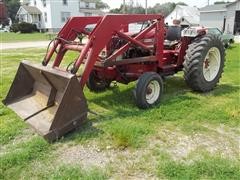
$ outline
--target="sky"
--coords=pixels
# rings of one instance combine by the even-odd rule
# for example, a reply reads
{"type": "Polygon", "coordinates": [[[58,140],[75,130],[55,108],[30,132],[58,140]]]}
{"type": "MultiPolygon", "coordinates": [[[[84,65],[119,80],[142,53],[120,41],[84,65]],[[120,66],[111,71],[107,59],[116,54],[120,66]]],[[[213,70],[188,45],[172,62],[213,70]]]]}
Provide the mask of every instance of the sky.
{"type": "MultiPolygon", "coordinates": [[[[190,6],[196,6],[200,8],[206,6],[208,2],[208,0],[148,0],[148,6],[153,6],[157,3],[161,3],[160,4],[168,2],[176,2],[174,3],[180,2],[178,1],[184,2],[190,6]]],[[[119,8],[121,4],[124,1],[122,0],[101,0],[106,3],[110,6],[111,9],[115,8],[119,8]]],[[[134,0],[134,2],[137,2],[141,4],[145,7],[145,0],[134,0]]],[[[219,1],[217,0],[210,0],[210,4],[212,4],[216,1],[219,1]]],[[[126,0],[126,3],[130,1],[128,0],[126,0]]],[[[233,1],[235,0],[231,0],[229,1],[233,1]]]]}

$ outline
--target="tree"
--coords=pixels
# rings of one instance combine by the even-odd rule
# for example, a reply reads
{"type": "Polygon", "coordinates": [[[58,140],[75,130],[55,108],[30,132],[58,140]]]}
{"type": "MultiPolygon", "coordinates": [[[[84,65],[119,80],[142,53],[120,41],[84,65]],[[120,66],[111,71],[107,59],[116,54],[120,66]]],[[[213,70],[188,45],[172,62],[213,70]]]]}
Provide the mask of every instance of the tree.
{"type": "Polygon", "coordinates": [[[16,14],[19,9],[20,5],[20,1],[18,0],[5,0],[5,3],[7,8],[8,14],[12,21],[16,21],[16,14]]]}
{"type": "Polygon", "coordinates": [[[175,4],[178,5],[187,6],[187,4],[183,2],[179,2],[175,4]]]}
{"type": "Polygon", "coordinates": [[[111,9],[109,12],[115,14],[122,14],[123,12],[123,5],[121,4],[120,8],[111,9]]]}
{"type": "Polygon", "coordinates": [[[174,3],[169,2],[167,3],[160,4],[158,3],[154,5],[155,6],[149,8],[148,11],[150,13],[154,14],[158,14],[160,13],[164,15],[165,16],[169,15],[174,9],[176,6],[176,4],[174,3]]]}
{"type": "MultiPolygon", "coordinates": [[[[160,4],[158,3],[153,6],[148,8],[148,13],[151,14],[160,14],[160,13],[164,15],[165,16],[169,15],[174,9],[176,6],[177,5],[174,3],[169,2],[167,3],[160,4]]],[[[145,8],[140,5],[142,4],[136,3],[132,0],[128,2],[126,5],[126,13],[131,14],[145,14],[145,8]]],[[[122,14],[123,12],[123,4],[121,4],[120,8],[112,9],[111,8],[110,13],[122,14]]],[[[176,3],[182,5],[187,5],[183,2],[176,3]]]]}
{"type": "Polygon", "coordinates": [[[215,6],[217,4],[225,4],[229,3],[229,1],[225,2],[226,1],[218,1],[214,2],[215,6]]]}
{"type": "MultiPolygon", "coordinates": [[[[140,5],[142,4],[136,3],[136,5],[133,1],[129,1],[129,3],[125,5],[125,12],[128,14],[143,14],[145,13],[145,9],[140,5]]],[[[124,10],[123,4],[121,4],[120,8],[111,9],[109,12],[115,14],[122,14],[123,12],[123,8],[124,10]]]]}
{"type": "Polygon", "coordinates": [[[126,7],[126,12],[129,14],[143,14],[145,13],[145,9],[140,5],[142,4],[137,3],[139,2],[134,3],[134,0],[130,0],[126,7]]]}
{"type": "Polygon", "coordinates": [[[103,2],[100,0],[96,0],[96,7],[99,9],[109,9],[109,5],[108,4],[103,2]]]}

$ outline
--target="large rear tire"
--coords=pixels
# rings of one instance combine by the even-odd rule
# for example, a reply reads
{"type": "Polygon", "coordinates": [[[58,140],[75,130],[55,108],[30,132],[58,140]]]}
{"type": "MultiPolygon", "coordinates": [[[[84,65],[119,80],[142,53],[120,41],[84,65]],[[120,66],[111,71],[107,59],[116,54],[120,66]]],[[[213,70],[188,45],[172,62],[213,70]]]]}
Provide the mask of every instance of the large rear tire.
{"type": "Polygon", "coordinates": [[[216,86],[220,79],[223,72],[225,57],[225,49],[220,37],[212,34],[208,34],[200,38],[194,40],[189,46],[185,56],[185,60],[183,64],[184,78],[188,86],[195,91],[203,92],[207,92],[211,90],[216,86]]]}
{"type": "Polygon", "coordinates": [[[145,73],[139,77],[139,79],[136,85],[135,94],[136,103],[139,108],[144,109],[149,108],[159,103],[163,92],[163,83],[162,79],[160,75],[154,72],[147,72],[145,73]]]}

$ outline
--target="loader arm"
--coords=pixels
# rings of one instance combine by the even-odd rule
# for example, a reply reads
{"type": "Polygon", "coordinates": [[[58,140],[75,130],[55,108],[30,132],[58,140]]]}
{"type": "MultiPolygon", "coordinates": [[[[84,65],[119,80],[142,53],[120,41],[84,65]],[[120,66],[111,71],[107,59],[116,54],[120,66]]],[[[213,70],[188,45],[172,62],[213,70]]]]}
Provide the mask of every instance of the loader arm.
{"type": "MultiPolygon", "coordinates": [[[[58,53],[53,63],[53,67],[58,67],[60,64],[66,51],[64,47],[65,42],[74,41],[80,33],[86,34],[85,28],[88,24],[97,24],[93,30],[90,34],[87,34],[89,37],[89,41],[81,49],[81,53],[75,63],[73,68],[71,70],[71,74],[76,74],[82,63],[85,62],[85,66],[80,81],[81,87],[83,88],[94,65],[98,59],[100,52],[105,48],[107,44],[111,39],[113,35],[116,35],[124,37],[131,41],[131,39],[123,33],[124,30],[129,24],[134,23],[148,21],[157,21],[163,23],[163,17],[159,15],[107,15],[103,17],[73,17],[70,19],[68,21],[59,33],[53,46],[44,60],[43,65],[47,65],[56,49],[59,48],[58,53]]],[[[155,27],[155,26],[149,28],[149,30],[144,31],[143,34],[139,34],[136,39],[138,39],[155,27]]],[[[136,41],[133,38],[132,40],[134,44],[134,40],[136,44],[146,48],[140,41],[136,41]]],[[[119,54],[125,51],[129,46],[129,42],[120,52],[119,54]]],[[[161,39],[160,34],[158,38],[161,39]]],[[[161,43],[163,39],[159,41],[161,43]]]]}
{"type": "Polygon", "coordinates": [[[54,62],[54,67],[59,66],[64,55],[66,51],[63,50],[64,40],[67,41],[72,41],[76,39],[79,34],[85,34],[89,35],[85,30],[86,26],[92,24],[98,24],[98,22],[103,18],[99,16],[93,16],[91,17],[71,17],[66,23],[58,34],[56,39],[54,40],[54,44],[53,46],[47,54],[42,63],[45,67],[48,64],[54,53],[58,47],[59,45],[60,47],[59,48],[60,50],[54,62]]]}
{"type": "MultiPolygon", "coordinates": [[[[93,18],[91,23],[98,22],[91,34],[88,43],[84,47],[80,55],[71,71],[71,73],[75,74],[83,62],[84,59],[86,59],[84,68],[82,76],[80,82],[82,88],[83,88],[93,67],[95,63],[98,59],[98,56],[103,49],[111,39],[113,35],[117,34],[125,36],[121,31],[127,26],[132,23],[159,20],[163,19],[161,15],[147,15],[149,16],[143,15],[108,15],[101,18],[93,18]]],[[[59,34],[60,37],[68,40],[72,40],[77,37],[73,35],[73,30],[78,26],[78,22],[80,22],[83,18],[74,18],[70,20],[59,34]]],[[[80,23],[81,28],[78,28],[78,31],[81,31],[87,24],[91,24],[87,20],[86,23],[80,23]]],[[[53,63],[58,64],[59,63],[53,63]]]]}

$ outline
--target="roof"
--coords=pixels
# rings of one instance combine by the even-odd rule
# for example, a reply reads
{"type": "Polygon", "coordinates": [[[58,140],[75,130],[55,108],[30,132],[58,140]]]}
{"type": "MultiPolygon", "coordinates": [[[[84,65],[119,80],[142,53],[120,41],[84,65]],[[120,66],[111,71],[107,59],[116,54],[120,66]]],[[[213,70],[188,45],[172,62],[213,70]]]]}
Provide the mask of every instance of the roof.
{"type": "Polygon", "coordinates": [[[229,4],[217,4],[213,5],[209,5],[204,7],[200,9],[200,12],[205,12],[220,11],[226,11],[226,6],[229,4]]]}
{"type": "Polygon", "coordinates": [[[29,14],[41,14],[41,12],[38,8],[33,6],[28,6],[25,5],[21,6],[21,7],[26,10],[29,14]]]}
{"type": "MultiPolygon", "coordinates": [[[[183,16],[182,18],[190,24],[195,25],[199,24],[199,19],[190,17],[191,16],[183,16]]],[[[180,24],[185,24],[183,22],[180,24]]]]}
{"type": "Polygon", "coordinates": [[[182,19],[186,20],[189,24],[195,25],[199,24],[200,19],[200,15],[199,11],[197,7],[193,7],[180,5],[177,5],[173,11],[166,17],[165,21],[169,23],[170,24],[172,23],[173,19],[182,19]]]}
{"type": "Polygon", "coordinates": [[[200,16],[199,9],[196,7],[185,6],[181,5],[176,5],[184,11],[184,16],[191,16],[189,17],[194,16],[200,16]]]}
{"type": "Polygon", "coordinates": [[[225,6],[228,6],[233,5],[234,4],[240,1],[240,0],[236,0],[236,1],[230,3],[225,6]]]}

